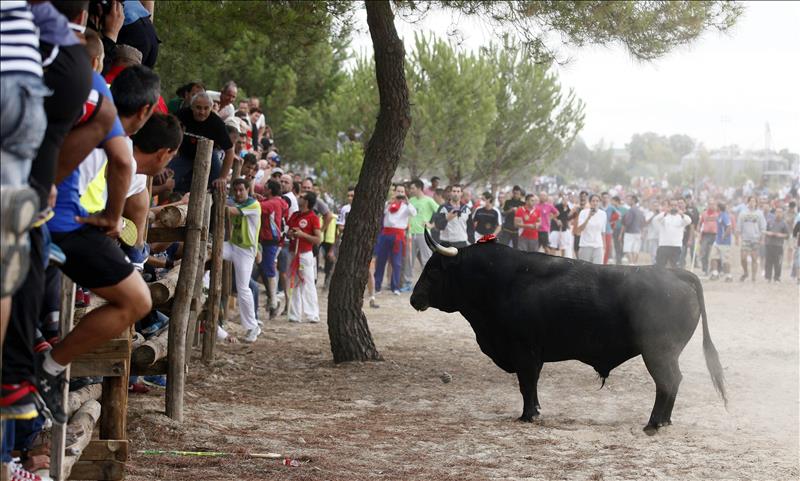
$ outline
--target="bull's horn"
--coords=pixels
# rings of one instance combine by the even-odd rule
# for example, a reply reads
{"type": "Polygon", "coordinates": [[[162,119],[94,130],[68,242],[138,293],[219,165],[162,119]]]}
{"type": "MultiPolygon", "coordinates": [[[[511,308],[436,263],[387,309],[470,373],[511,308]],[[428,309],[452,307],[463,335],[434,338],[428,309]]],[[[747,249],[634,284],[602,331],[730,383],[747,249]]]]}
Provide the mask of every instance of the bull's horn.
{"type": "Polygon", "coordinates": [[[454,247],[445,247],[439,244],[431,237],[429,232],[426,227],[424,234],[426,243],[432,251],[437,252],[442,255],[452,257],[456,256],[458,253],[458,249],[454,247]]]}

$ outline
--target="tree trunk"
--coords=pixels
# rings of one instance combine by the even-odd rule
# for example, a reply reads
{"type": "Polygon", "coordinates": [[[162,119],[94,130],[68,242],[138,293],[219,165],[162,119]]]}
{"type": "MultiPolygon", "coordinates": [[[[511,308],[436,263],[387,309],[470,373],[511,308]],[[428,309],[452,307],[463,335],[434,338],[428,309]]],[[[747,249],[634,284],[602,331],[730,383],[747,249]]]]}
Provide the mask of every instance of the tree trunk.
{"type": "Polygon", "coordinates": [[[379,228],[386,194],[401,157],[405,137],[411,123],[409,97],[404,68],[404,48],[395,28],[393,20],[394,16],[388,1],[366,1],[367,20],[374,48],[376,75],[380,101],[380,108],[374,132],[367,146],[348,222],[344,231],[337,267],[334,271],[328,298],[328,328],[334,362],[359,361],[373,361],[382,359],[374,344],[363,309],[363,294],[367,283],[368,267],[379,228]]]}

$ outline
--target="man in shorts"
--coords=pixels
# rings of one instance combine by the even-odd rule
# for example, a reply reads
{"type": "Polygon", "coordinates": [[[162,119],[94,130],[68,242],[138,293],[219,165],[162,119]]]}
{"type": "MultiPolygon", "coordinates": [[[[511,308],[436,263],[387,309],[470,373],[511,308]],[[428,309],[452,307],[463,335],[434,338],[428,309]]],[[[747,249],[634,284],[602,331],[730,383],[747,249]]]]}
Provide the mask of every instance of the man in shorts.
{"type": "MultiPolygon", "coordinates": [[[[71,279],[106,300],[106,304],[86,314],[75,328],[51,350],[41,353],[37,359],[40,369],[40,391],[58,423],[67,420],[60,406],[60,397],[65,380],[64,371],[69,363],[78,356],[88,352],[113,338],[147,314],[152,306],[149,290],[143,279],[113,239],[120,231],[122,205],[131,183],[131,165],[110,161],[107,167],[107,205],[103,212],[89,216],[79,200],[79,170],[75,170],[59,185],[54,217],[48,224],[53,240],[65,253],[67,262],[60,268],[71,279]]],[[[124,70],[118,78],[120,85],[127,85],[126,77],[131,77],[139,87],[138,91],[116,90],[117,83],[113,84],[111,92],[125,132],[130,135],[136,133],[149,119],[157,102],[160,90],[159,76],[142,65],[124,70]]]]}

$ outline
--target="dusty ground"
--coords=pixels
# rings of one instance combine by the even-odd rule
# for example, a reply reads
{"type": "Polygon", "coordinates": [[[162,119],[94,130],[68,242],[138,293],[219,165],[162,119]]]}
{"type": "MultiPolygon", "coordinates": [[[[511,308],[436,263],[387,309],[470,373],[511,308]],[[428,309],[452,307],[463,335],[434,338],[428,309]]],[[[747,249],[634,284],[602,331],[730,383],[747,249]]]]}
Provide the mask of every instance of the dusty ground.
{"type": "Polygon", "coordinates": [[[268,322],[257,344],[222,346],[210,370],[195,360],[187,381],[186,421],[178,426],[163,415],[163,391],[131,397],[129,423],[132,453],[127,480],[321,479],[344,480],[376,479],[397,480],[565,479],[588,480],[641,479],[707,480],[714,479],[788,480],[800,477],[799,461],[798,288],[792,281],[770,286],[763,282],[755,284],[705,283],[711,333],[724,366],[731,401],[727,412],[715,394],[702,356],[700,328],[680,359],[684,378],[673,415],[674,425],[649,438],[642,431],[654,400],[654,386],[639,357],[613,371],[603,390],[592,368],[574,361],[546,365],[539,385],[544,421],[533,425],[516,422],[522,405],[515,377],[504,373],[480,352],[468,323],[459,315],[448,315],[432,310],[417,314],[408,303],[408,295],[379,297],[381,309],[368,311],[372,333],[385,362],[333,366],[325,323],[296,325],[282,319],[268,322]],[[221,451],[234,454],[228,457],[187,457],[143,455],[142,449],[221,451]],[[245,453],[277,453],[302,461],[299,467],[284,467],[281,460],[248,458],[245,453]],[[447,385],[439,377],[445,371],[453,376],[447,385]]]}

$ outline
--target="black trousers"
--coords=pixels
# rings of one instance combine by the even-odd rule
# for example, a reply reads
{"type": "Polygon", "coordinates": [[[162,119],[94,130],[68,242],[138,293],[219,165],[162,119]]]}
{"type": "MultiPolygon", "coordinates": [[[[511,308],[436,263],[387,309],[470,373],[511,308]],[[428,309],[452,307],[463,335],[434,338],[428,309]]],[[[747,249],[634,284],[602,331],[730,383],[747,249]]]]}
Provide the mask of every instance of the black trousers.
{"type": "Polygon", "coordinates": [[[661,267],[678,267],[681,255],[681,247],[673,246],[659,246],[656,255],[656,266],[661,267]]]}
{"type": "Polygon", "coordinates": [[[773,245],[765,245],[765,277],[768,281],[774,279],[779,282],[781,274],[782,262],[783,246],[773,245]]]}
{"type": "Polygon", "coordinates": [[[39,324],[41,309],[43,304],[45,289],[45,269],[43,255],[43,235],[40,227],[30,230],[31,258],[30,267],[26,278],[20,289],[12,296],[12,305],[10,318],[3,347],[2,364],[2,384],[17,384],[23,381],[35,382],[33,349],[36,330],[39,324]]]}

